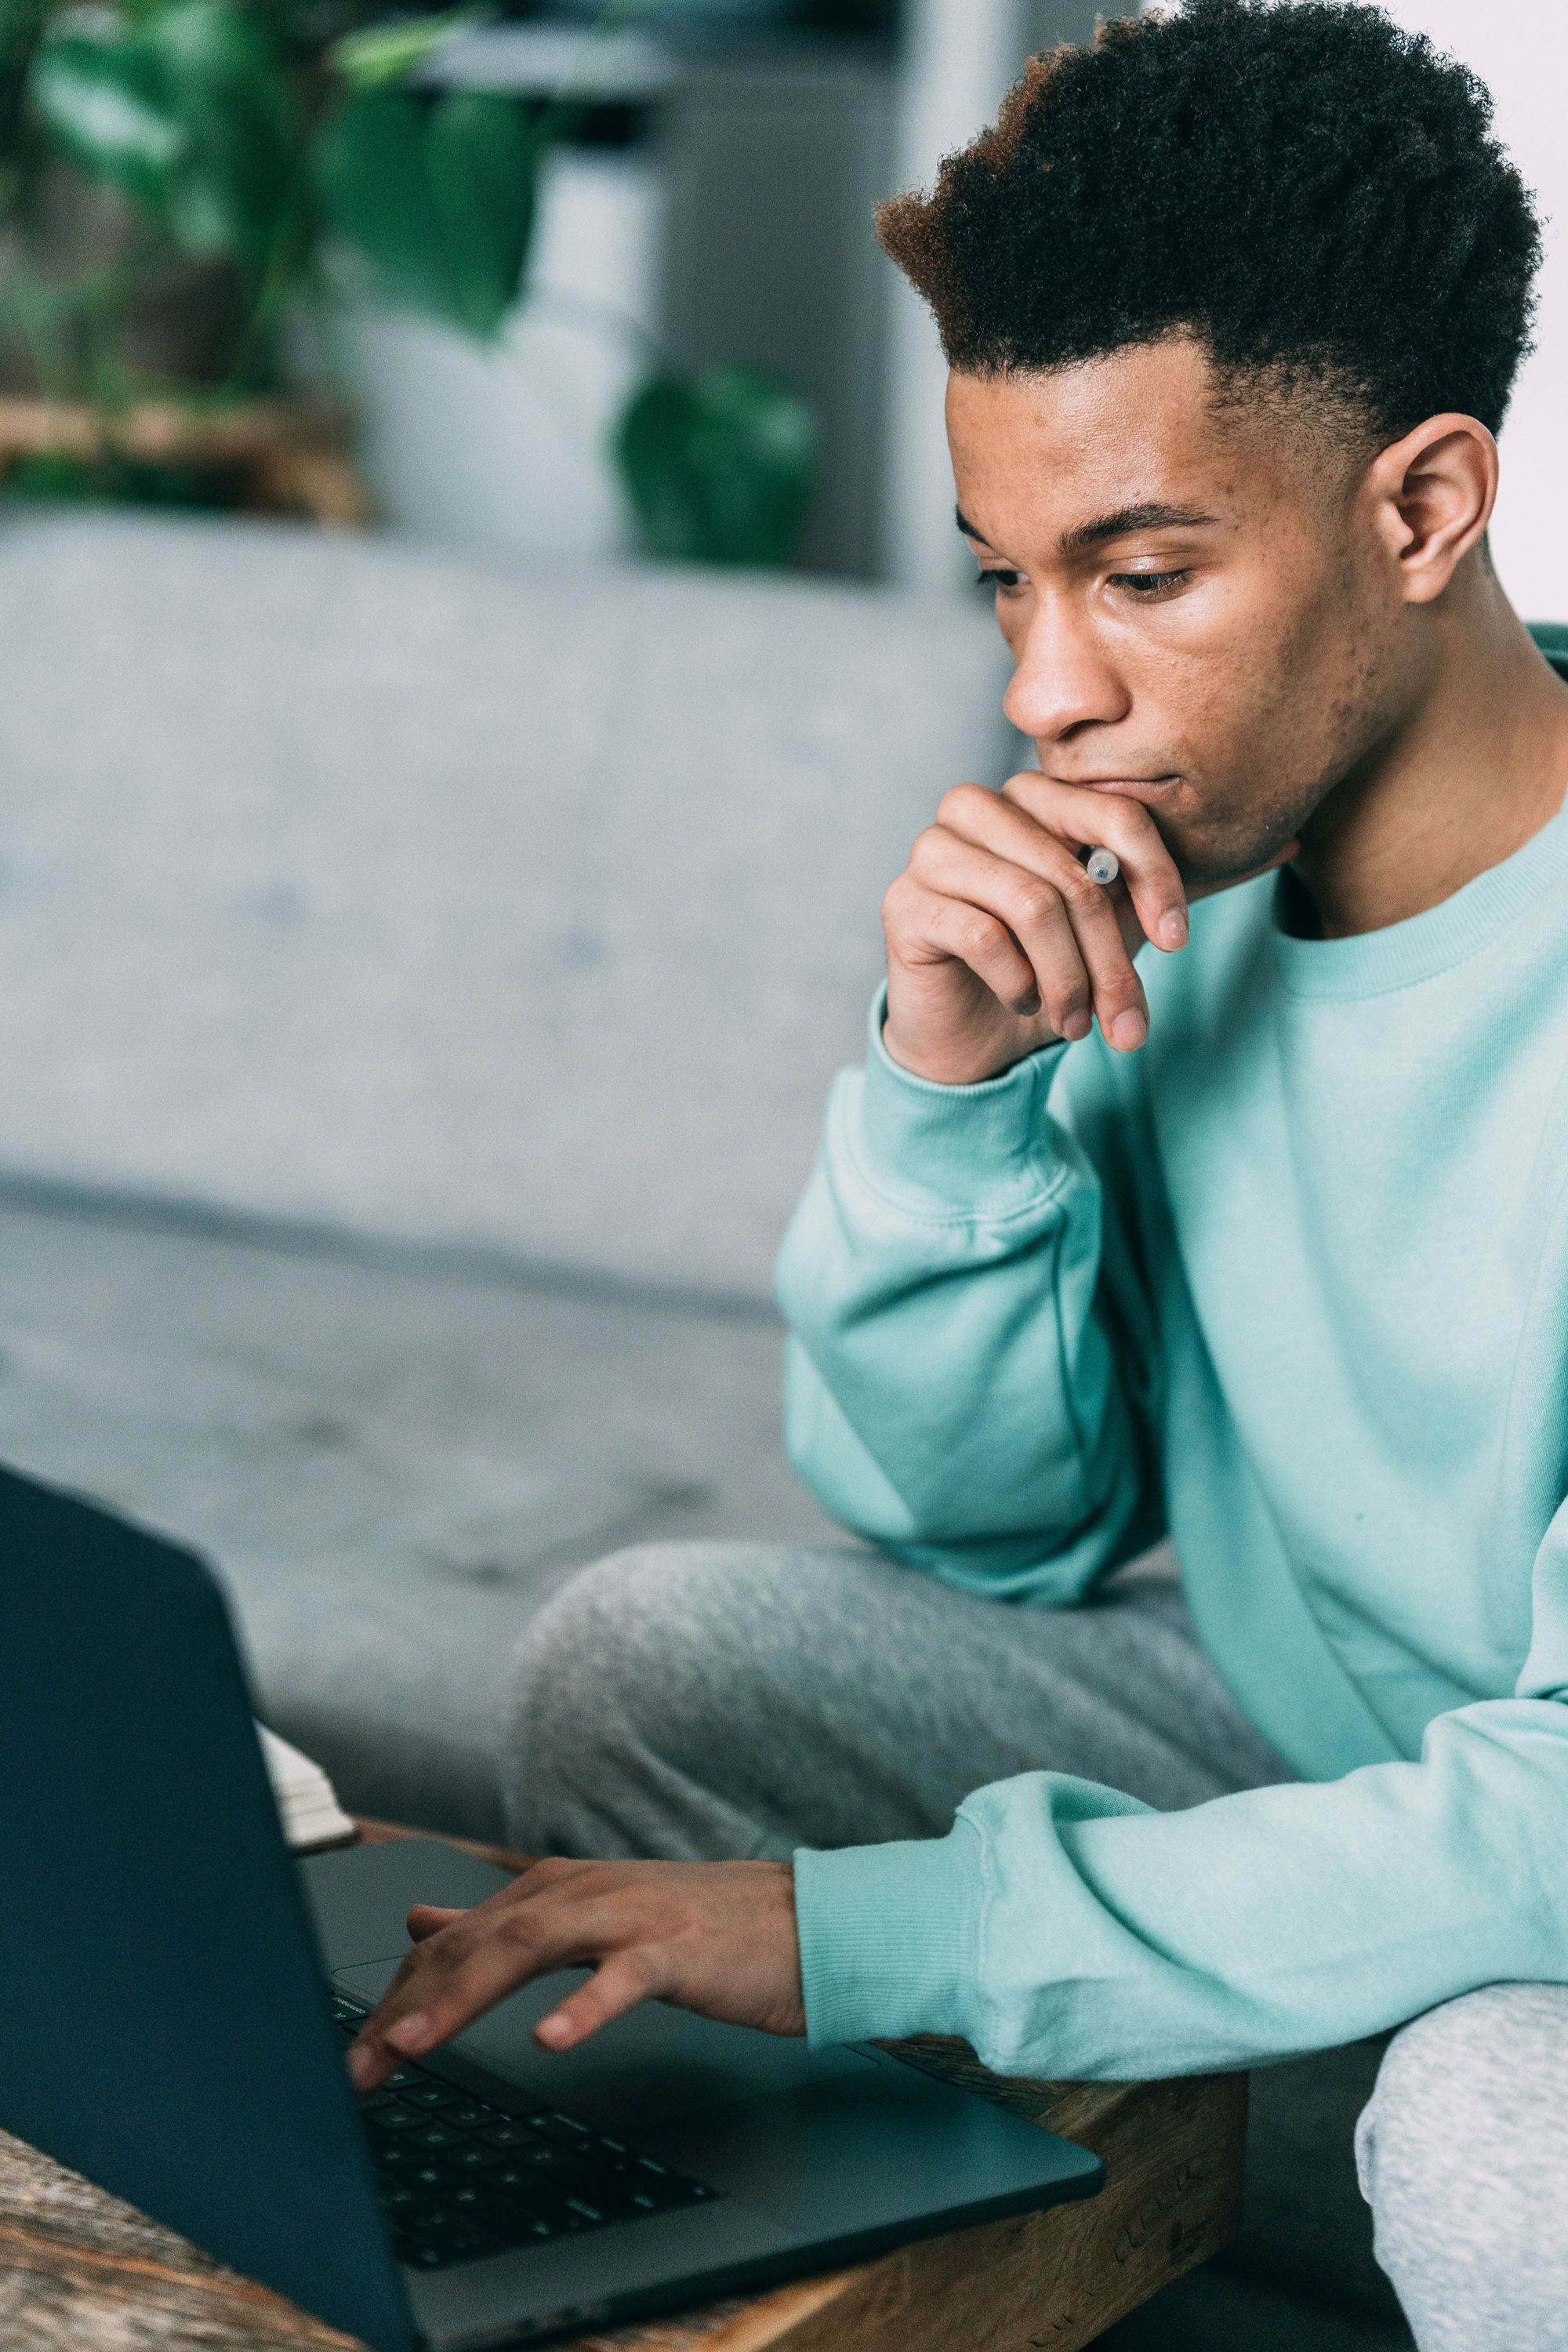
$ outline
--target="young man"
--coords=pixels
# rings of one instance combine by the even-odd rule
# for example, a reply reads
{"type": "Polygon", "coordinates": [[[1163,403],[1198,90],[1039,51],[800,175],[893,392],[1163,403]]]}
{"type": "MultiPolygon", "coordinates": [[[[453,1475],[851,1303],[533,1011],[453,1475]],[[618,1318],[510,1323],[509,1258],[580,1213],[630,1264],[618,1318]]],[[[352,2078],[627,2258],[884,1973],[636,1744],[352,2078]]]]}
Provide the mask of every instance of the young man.
{"type": "Polygon", "coordinates": [[[540,2033],[562,2047],[646,1996],[825,2041],[932,2030],[963,2033],[1003,2071],[1115,2077],[1244,2065],[1398,2027],[1361,2139],[1380,2248],[1423,2345],[1528,2352],[1568,2338],[1568,692],[1509,605],[1487,553],[1500,419],[1528,330],[1537,229],[1476,84],[1370,7],[1195,0],[1184,15],[1112,25],[1094,49],[1037,59],[990,133],[881,215],[883,241],[933,305],[952,367],[948,415],[961,516],[1016,664],[1006,708],[1039,759],[996,792],[957,785],[887,896],[888,975],[864,1066],[837,1082],[823,1157],[784,1248],[778,1291],[793,1328],[786,1421],[795,1461],[830,1510],[879,1551],[669,1548],[599,1565],[544,1612],[524,1659],[514,1833],[556,1853],[672,1859],[544,1864],[475,1914],[415,1916],[419,1945],[361,2047],[363,2079],[448,2033],[521,1979],[572,1960],[600,1965],[540,2033]],[[1185,1583],[1110,1578],[1169,1528],[1185,1583]],[[1121,861],[1107,888],[1081,863],[1100,844],[1121,861]]]}

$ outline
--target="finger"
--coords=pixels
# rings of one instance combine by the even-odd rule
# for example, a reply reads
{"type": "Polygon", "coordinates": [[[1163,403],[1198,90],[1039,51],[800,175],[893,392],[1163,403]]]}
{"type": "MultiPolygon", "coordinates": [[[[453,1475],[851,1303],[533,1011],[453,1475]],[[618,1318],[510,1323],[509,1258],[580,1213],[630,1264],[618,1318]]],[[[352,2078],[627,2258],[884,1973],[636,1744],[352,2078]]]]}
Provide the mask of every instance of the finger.
{"type": "MultiPolygon", "coordinates": [[[[1055,877],[1061,867],[1056,852],[1066,844],[1080,867],[1086,861],[1073,848],[1078,835],[1093,836],[1079,846],[1099,845],[1105,838],[1107,827],[1076,816],[1070,832],[1053,830],[1004,793],[968,784],[955,788],[944,796],[933,833],[956,835],[1044,877],[1055,877]]],[[[1114,899],[1130,955],[1147,937],[1123,878],[1109,886],[1096,885],[1114,899]]],[[[1022,781],[1037,784],[1045,780],[1026,771],[1022,781]]],[[[1160,854],[1169,860],[1169,853],[1156,833],[1155,839],[1160,854]]],[[[1112,818],[1112,829],[1121,830],[1119,820],[1112,818]]],[[[1185,888],[1176,874],[1177,890],[1185,888]]]]}
{"type": "Polygon", "coordinates": [[[1094,883],[1064,844],[1058,846],[1065,867],[1058,882],[1089,981],[1094,1013],[1107,1043],[1119,1052],[1134,1051],[1145,1042],[1148,1033],[1147,1000],[1134,967],[1122,924],[1120,892],[1094,883]]]}
{"type": "MultiPolygon", "coordinates": [[[[1071,921],[1058,888],[1042,875],[1043,853],[1037,853],[1032,867],[1016,864],[941,828],[933,828],[916,844],[910,867],[925,886],[987,911],[1005,925],[1026,956],[1033,973],[1031,1001],[1015,1002],[1011,1009],[1022,1014],[1044,1009],[1056,1035],[1078,1039],[1087,1034],[1090,1024],[1090,985],[1071,921]]],[[[1056,844],[1050,845],[1059,872],[1067,854],[1056,844]]]]}
{"type": "MultiPolygon", "coordinates": [[[[1123,915],[1128,903],[1119,885],[1110,889],[1091,880],[1066,840],[1032,824],[1030,879],[1058,899],[1073,934],[1075,951],[1087,976],[1093,1009],[1105,1037],[1119,1051],[1136,1050],[1147,1036],[1147,1002],[1133,965],[1123,915]]],[[[992,855],[962,843],[940,824],[921,836],[911,856],[910,870],[929,887],[937,887],[965,871],[964,860],[992,855]]],[[[1076,1026],[1057,1034],[1082,1034],[1076,1026]]]]}
{"type": "Polygon", "coordinates": [[[431,1935],[462,1915],[460,1907],[447,1907],[418,1904],[411,1907],[405,1917],[406,1931],[416,1943],[423,1942],[431,1935]]]}
{"type": "Polygon", "coordinates": [[[883,903],[889,949],[908,963],[961,961],[1006,1006],[1022,1013],[1037,1009],[1035,974],[1030,961],[1004,922],[985,909],[930,889],[907,873],[893,885],[883,903]]]}
{"type": "Polygon", "coordinates": [[[611,2021],[668,1989],[668,1971],[655,1965],[648,1951],[633,1948],[608,1958],[584,1984],[540,2020],[534,2030],[534,2038],[546,2048],[560,2051],[574,2047],[611,2021]]]}
{"type": "Polygon", "coordinates": [[[362,2092],[375,2089],[401,2063],[405,2053],[387,2042],[388,2032],[399,2021],[420,2012],[425,1989],[435,1980],[428,1971],[454,1966],[470,1940],[483,1940],[503,1912],[516,1906],[526,1877],[548,1884],[555,1866],[543,1863],[471,1910],[421,1905],[413,1906],[405,1921],[414,1943],[346,2055],[351,2076],[362,2092]]]}
{"type": "Polygon", "coordinates": [[[577,1962],[598,1960],[630,1932],[625,1896],[584,1900],[576,1887],[552,1889],[554,1900],[519,1901],[510,1890],[438,1930],[409,1957],[353,2047],[370,2053],[353,2071],[356,2081],[384,2078],[403,2058],[417,2056],[452,2038],[507,1995],[539,1976],[577,1962]]]}
{"type": "Polygon", "coordinates": [[[473,2017],[526,1979],[520,1937],[503,1937],[496,1927],[474,1947],[466,1942],[463,1932],[472,1914],[461,1913],[416,1943],[348,2052],[352,2077],[362,2091],[374,2089],[403,2063],[459,2030],[461,2024],[442,2025],[455,2009],[450,1991],[454,1984],[471,1990],[473,2017]],[[475,1958],[488,1953],[490,1965],[473,1966],[475,1958]]]}
{"type": "Polygon", "coordinates": [[[402,1960],[375,2009],[367,2016],[357,2036],[345,2053],[347,2067],[357,2088],[364,2093],[376,2088],[401,2062],[395,2053],[384,2050],[378,2027],[409,1980],[421,1949],[417,1943],[402,1960]]]}
{"type": "MultiPolygon", "coordinates": [[[[1098,793],[1080,786],[1065,785],[1030,770],[1009,778],[997,796],[1003,807],[1016,807],[1047,834],[1085,849],[1102,845],[1115,851],[1127,890],[1147,939],[1168,952],[1184,945],[1188,934],[1187,895],[1177,866],[1149,810],[1142,803],[1112,793],[1098,793]]],[[[965,800],[963,806],[973,816],[974,804],[965,800]]]]}

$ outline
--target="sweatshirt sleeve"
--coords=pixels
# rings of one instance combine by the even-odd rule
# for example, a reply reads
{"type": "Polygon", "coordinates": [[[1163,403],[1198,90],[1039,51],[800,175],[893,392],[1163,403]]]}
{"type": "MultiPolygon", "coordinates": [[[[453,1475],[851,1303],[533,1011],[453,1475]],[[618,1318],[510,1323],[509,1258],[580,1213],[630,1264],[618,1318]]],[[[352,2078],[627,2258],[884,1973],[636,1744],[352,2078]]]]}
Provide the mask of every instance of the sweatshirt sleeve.
{"type": "Polygon", "coordinates": [[[822,1153],[784,1243],[774,1286],[791,1331],[785,1370],[785,1438],[795,1469],[832,1516],[901,1559],[968,1591],[1051,1604],[1068,1601],[1163,1532],[1147,1416],[1136,1406],[1139,1306],[1134,1269],[1085,1140],[1095,1122],[1063,1113],[1062,1067],[1073,1056],[1083,1070],[1096,1045],[1047,1047],[983,1085],[929,1084],[892,1063],[881,1042],[885,991],[873,1006],[868,1063],[835,1081],[822,1153]]]}
{"type": "Polygon", "coordinates": [[[1532,1645],[1513,1696],[1476,1702],[1433,1719],[1417,1760],[1371,1765],[1335,1781],[1270,1786],[1163,1814],[1107,1788],[1061,1774],[1034,1773],[983,1789],[964,1802],[946,1839],[797,1854],[795,1880],[809,2035],[818,2044],[929,2031],[963,2034],[997,2072],[1050,2077],[1126,2078],[1237,2067],[1363,2037],[1493,1980],[1568,1980],[1568,1510],[1562,1507],[1534,1562],[1532,1645]]]}

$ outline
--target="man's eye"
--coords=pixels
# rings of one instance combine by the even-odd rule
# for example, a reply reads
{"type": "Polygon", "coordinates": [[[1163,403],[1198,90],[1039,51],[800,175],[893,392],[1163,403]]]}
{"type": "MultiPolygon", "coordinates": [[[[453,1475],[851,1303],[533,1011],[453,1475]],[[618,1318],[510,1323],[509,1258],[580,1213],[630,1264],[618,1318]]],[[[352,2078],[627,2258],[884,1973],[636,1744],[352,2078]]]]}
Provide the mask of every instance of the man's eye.
{"type": "Polygon", "coordinates": [[[1136,595],[1153,595],[1167,592],[1179,585],[1189,576],[1185,569],[1154,572],[1132,572],[1111,575],[1111,584],[1130,590],[1136,595]]]}
{"type": "Polygon", "coordinates": [[[996,590],[1005,593],[1016,589],[1023,579],[1022,573],[1016,570],[1002,568],[984,568],[978,572],[976,585],[983,590],[996,590]]]}

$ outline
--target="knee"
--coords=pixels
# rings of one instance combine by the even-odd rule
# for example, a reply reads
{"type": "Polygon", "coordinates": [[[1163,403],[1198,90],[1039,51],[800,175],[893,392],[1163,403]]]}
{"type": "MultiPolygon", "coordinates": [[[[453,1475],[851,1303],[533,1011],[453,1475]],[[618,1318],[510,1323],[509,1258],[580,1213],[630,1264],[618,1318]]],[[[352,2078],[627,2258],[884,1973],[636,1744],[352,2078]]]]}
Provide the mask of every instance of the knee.
{"type": "Polygon", "coordinates": [[[1568,1986],[1509,1984],[1489,1987],[1436,2008],[1404,2028],[1392,2041],[1356,2134],[1362,2189],[1373,2210],[1376,2256],[1396,2289],[1422,2352],[1563,2352],[1568,2346],[1568,2245],[1562,2230],[1563,2202],[1568,2192],[1568,1986]]]}
{"type": "Polygon", "coordinates": [[[769,1547],[715,1543],[653,1542],[628,1547],[584,1569],[546,1603],[522,1638],[517,1656],[504,1791],[509,1836],[524,1850],[607,1856],[667,1851],[674,1790],[704,1769],[716,1746],[716,1727],[735,1707],[737,1677],[749,1647],[740,1632],[769,1572],[769,1547]]]}

